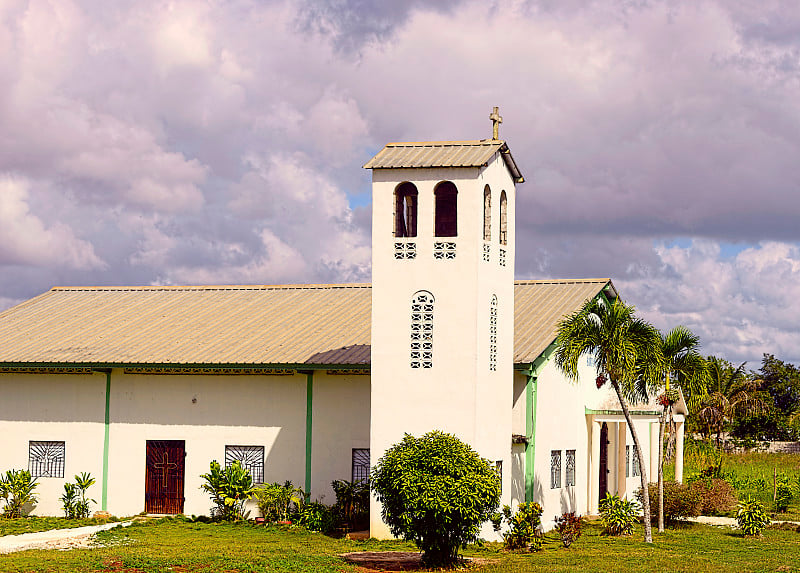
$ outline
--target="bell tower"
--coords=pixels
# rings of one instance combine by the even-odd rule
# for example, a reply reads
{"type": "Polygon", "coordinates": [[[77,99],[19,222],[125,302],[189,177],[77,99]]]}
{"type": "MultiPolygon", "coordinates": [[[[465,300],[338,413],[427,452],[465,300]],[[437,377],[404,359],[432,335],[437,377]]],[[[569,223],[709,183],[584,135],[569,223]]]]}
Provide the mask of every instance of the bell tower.
{"type": "MultiPolygon", "coordinates": [[[[371,465],[375,464],[387,448],[401,440],[405,433],[418,435],[437,429],[457,436],[501,469],[503,485],[502,503],[510,503],[511,445],[511,409],[513,400],[515,185],[524,181],[505,142],[499,139],[500,111],[495,107],[491,115],[494,136],[489,140],[389,143],[363,167],[373,171],[371,386],[371,465]]],[[[379,505],[373,499],[371,536],[388,537],[388,530],[381,520],[379,505]]]]}

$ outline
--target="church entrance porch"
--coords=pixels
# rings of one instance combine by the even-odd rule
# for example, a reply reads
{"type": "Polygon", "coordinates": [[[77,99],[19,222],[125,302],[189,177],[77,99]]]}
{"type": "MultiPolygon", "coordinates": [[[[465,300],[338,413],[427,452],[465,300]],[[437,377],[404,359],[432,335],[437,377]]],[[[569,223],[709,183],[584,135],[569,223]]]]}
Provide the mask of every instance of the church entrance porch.
{"type": "Polygon", "coordinates": [[[181,440],[146,440],[145,503],[145,512],[159,514],[182,514],[184,507],[185,442],[181,440]]]}

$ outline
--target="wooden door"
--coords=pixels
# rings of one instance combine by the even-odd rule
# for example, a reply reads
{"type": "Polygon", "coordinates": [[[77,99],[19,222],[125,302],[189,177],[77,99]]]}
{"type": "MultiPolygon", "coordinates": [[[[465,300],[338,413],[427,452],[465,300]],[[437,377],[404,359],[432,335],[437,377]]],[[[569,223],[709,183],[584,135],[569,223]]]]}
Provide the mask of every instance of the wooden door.
{"type": "Polygon", "coordinates": [[[145,512],[159,514],[183,514],[184,503],[185,442],[181,440],[147,440],[146,445],[145,505],[145,512]]]}
{"type": "Polygon", "coordinates": [[[599,499],[602,499],[608,492],[608,475],[609,471],[608,466],[608,446],[609,442],[608,437],[608,425],[604,422],[601,427],[600,440],[600,445],[599,480],[599,499]]]}

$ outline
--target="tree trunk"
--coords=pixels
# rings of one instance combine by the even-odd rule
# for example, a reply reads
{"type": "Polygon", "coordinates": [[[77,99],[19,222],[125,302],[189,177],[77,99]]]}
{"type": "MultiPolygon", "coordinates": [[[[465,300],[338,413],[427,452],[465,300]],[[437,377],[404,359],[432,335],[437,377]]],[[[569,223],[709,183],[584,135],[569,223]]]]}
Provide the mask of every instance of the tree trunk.
{"type": "Polygon", "coordinates": [[[651,516],[647,476],[644,464],[642,462],[643,455],[638,436],[626,402],[622,395],[616,380],[610,379],[611,383],[616,393],[624,414],[626,420],[630,429],[636,450],[640,472],[640,478],[642,490],[644,529],[644,540],[648,543],[652,543],[651,516]]]}
{"type": "Polygon", "coordinates": [[[661,420],[659,422],[659,439],[658,446],[659,450],[658,455],[658,533],[664,533],[664,501],[663,497],[664,483],[663,475],[664,455],[663,446],[665,422],[667,414],[667,408],[665,405],[661,420]]]}

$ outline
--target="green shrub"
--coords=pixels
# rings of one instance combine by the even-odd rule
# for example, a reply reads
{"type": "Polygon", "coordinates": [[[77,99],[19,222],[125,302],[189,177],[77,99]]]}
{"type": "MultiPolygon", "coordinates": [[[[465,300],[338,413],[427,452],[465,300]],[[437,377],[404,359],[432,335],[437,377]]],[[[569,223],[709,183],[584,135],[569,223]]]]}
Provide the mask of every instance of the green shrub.
{"type": "Polygon", "coordinates": [[[502,510],[502,514],[496,514],[490,517],[495,531],[500,531],[502,520],[505,519],[508,529],[503,535],[504,545],[509,550],[523,549],[537,551],[541,549],[543,538],[541,527],[541,520],[542,508],[538,503],[530,502],[523,502],[518,505],[517,511],[514,515],[510,506],[505,505],[502,510]]]}
{"type": "MultiPolygon", "coordinates": [[[[676,481],[664,481],[664,517],[667,522],[671,522],[688,517],[695,517],[701,514],[703,499],[700,492],[676,481]]],[[[657,503],[658,495],[658,483],[649,483],[648,487],[651,503],[651,520],[654,524],[658,519],[657,503]]],[[[640,504],[643,503],[642,496],[642,491],[640,487],[635,494],[640,504]]]]}
{"type": "Polygon", "coordinates": [[[351,530],[360,530],[368,526],[369,512],[369,484],[359,481],[335,480],[331,482],[331,486],[336,496],[336,501],[332,509],[338,516],[342,524],[351,530]]]}
{"type": "Polygon", "coordinates": [[[777,484],[777,487],[775,497],[775,512],[783,513],[787,511],[793,498],[793,494],[791,488],[787,482],[777,484]]]}
{"type": "Polygon", "coordinates": [[[34,491],[39,484],[31,477],[31,473],[27,470],[7,470],[4,475],[0,473],[0,496],[5,502],[2,514],[3,517],[13,518],[22,517],[23,506],[28,503],[32,504],[37,502],[37,498],[34,491]]]}
{"type": "Polygon", "coordinates": [[[573,512],[566,512],[559,516],[555,516],[556,530],[559,534],[563,546],[566,548],[570,547],[573,542],[580,538],[585,520],[582,516],[578,516],[573,512]]]}
{"type": "Polygon", "coordinates": [[[75,483],[65,483],[64,488],[65,492],[60,499],[66,518],[73,519],[84,519],[89,517],[90,511],[90,503],[96,503],[96,500],[86,498],[86,493],[89,487],[94,484],[96,480],[91,477],[90,473],[86,472],[74,476],[75,483]]]}
{"type": "Polygon", "coordinates": [[[766,512],[762,503],[749,497],[739,502],[736,518],[740,528],[745,536],[760,536],[763,529],[770,524],[770,519],[766,512]]]}
{"type": "Polygon", "coordinates": [[[599,501],[599,510],[604,533],[608,535],[627,535],[631,534],[635,523],[639,521],[637,504],[632,501],[620,499],[617,495],[611,495],[607,493],[605,497],[599,501]]]}
{"type": "Polygon", "coordinates": [[[244,518],[244,504],[253,491],[253,485],[249,470],[243,467],[238,460],[223,470],[218,462],[215,460],[210,463],[210,472],[199,476],[206,482],[199,488],[209,493],[215,506],[212,510],[212,517],[228,521],[238,520],[244,518]]]}
{"type": "Polygon", "coordinates": [[[702,515],[717,515],[729,512],[735,508],[737,501],[733,487],[728,481],[718,478],[699,478],[689,484],[690,489],[697,491],[700,495],[702,502],[700,511],[702,515]]]}
{"type": "Polygon", "coordinates": [[[311,502],[303,505],[302,509],[298,512],[297,523],[311,531],[316,531],[326,533],[333,531],[337,526],[337,519],[331,508],[319,502],[311,502]]]}
{"type": "Polygon", "coordinates": [[[276,483],[266,483],[254,488],[250,496],[255,499],[260,512],[266,521],[289,521],[291,514],[301,512],[305,499],[305,494],[301,488],[293,486],[292,482],[287,480],[283,485],[276,483]]]}
{"type": "Polygon", "coordinates": [[[491,463],[481,457],[469,446],[454,436],[434,430],[419,438],[406,434],[402,441],[388,449],[372,471],[371,483],[377,498],[382,504],[382,517],[394,535],[415,543],[423,553],[422,559],[426,566],[447,566],[457,562],[459,549],[477,538],[481,524],[489,519],[499,504],[500,492],[499,476],[491,463]]]}

